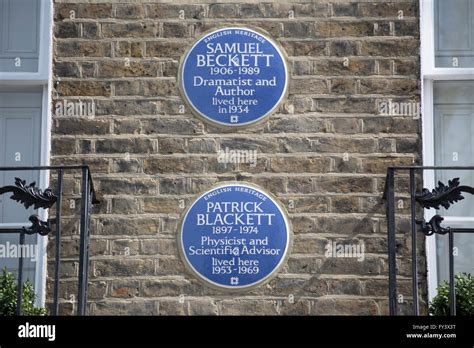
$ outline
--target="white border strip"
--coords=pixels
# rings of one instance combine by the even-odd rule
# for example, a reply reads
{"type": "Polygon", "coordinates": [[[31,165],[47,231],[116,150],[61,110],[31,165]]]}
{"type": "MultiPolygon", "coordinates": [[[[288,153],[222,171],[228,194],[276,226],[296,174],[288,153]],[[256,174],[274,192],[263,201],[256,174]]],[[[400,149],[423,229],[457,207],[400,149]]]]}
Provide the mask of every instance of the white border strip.
{"type": "MultiPolygon", "coordinates": [[[[46,166],[50,164],[51,130],[51,118],[50,118],[52,106],[51,96],[52,90],[52,59],[53,43],[52,39],[53,21],[53,8],[51,2],[47,0],[42,0],[41,31],[43,34],[40,39],[40,68],[41,74],[47,74],[47,84],[43,86],[43,95],[41,127],[41,142],[40,165],[46,166]]],[[[44,308],[46,295],[47,259],[47,250],[48,236],[43,237],[38,235],[37,240],[39,255],[36,265],[35,280],[35,289],[37,294],[36,305],[44,308]]],[[[40,187],[49,187],[50,171],[41,171],[39,181],[40,187]]],[[[48,218],[46,210],[42,210],[41,218],[44,222],[48,218]]]]}
{"type": "MultiPolygon", "coordinates": [[[[421,75],[422,91],[421,95],[422,113],[422,153],[424,166],[434,166],[434,127],[433,104],[433,81],[425,76],[428,74],[433,74],[434,66],[434,4],[432,0],[420,0],[420,19],[421,41],[420,62],[421,60],[421,75]]],[[[437,255],[436,236],[425,237],[425,242],[427,269],[428,297],[430,301],[436,296],[438,283],[437,270],[437,255]]],[[[435,175],[434,171],[423,171],[423,177],[424,187],[434,187],[435,181],[435,175]]],[[[429,210],[424,210],[424,218],[428,221],[436,212],[429,210]]]]}

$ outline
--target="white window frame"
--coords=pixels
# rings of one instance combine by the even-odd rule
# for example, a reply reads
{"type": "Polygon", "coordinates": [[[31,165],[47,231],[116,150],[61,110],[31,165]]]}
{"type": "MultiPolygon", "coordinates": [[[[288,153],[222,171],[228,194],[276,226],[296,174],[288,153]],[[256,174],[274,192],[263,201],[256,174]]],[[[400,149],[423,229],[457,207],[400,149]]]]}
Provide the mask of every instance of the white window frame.
{"type": "MultiPolygon", "coordinates": [[[[421,66],[422,100],[422,140],[423,148],[422,153],[424,166],[434,166],[435,162],[434,131],[433,88],[435,81],[452,80],[474,80],[474,68],[452,67],[454,68],[441,68],[435,67],[435,34],[434,27],[435,19],[434,15],[435,13],[434,0],[420,0],[420,21],[421,43],[421,50],[420,54],[421,66]]],[[[426,249],[428,289],[428,296],[431,301],[437,293],[438,280],[437,271],[437,253],[436,236],[426,237],[426,249]]],[[[424,187],[431,188],[435,187],[435,180],[434,171],[429,170],[423,172],[424,187]]],[[[425,210],[425,219],[429,220],[436,213],[431,210],[425,210]]],[[[459,221],[459,218],[446,216],[445,221],[446,223],[459,221]]]]}
{"type": "Polygon", "coordinates": [[[38,72],[0,72],[0,83],[7,83],[16,85],[20,84],[31,85],[41,85],[46,84],[50,81],[51,70],[52,34],[52,20],[53,16],[52,11],[52,5],[51,0],[38,0],[40,3],[40,15],[39,38],[38,72]],[[43,25],[48,22],[51,25],[43,25]]]}
{"type": "Polygon", "coordinates": [[[452,67],[454,68],[439,68],[435,67],[435,37],[434,26],[435,16],[434,0],[420,0],[420,13],[421,35],[421,71],[423,79],[434,80],[462,80],[473,79],[474,73],[474,68],[452,67]]]}
{"type": "MultiPolygon", "coordinates": [[[[51,126],[51,112],[52,108],[51,104],[52,82],[52,58],[53,44],[52,40],[53,20],[53,6],[50,0],[40,0],[40,24],[38,72],[0,72],[0,84],[4,86],[42,86],[41,138],[40,163],[41,166],[48,166],[50,162],[51,126]]],[[[44,307],[46,295],[47,251],[47,237],[38,236],[38,249],[39,255],[36,263],[35,276],[35,290],[37,294],[36,305],[44,307]]],[[[39,183],[39,187],[43,188],[49,186],[49,171],[40,171],[39,183]]],[[[48,217],[44,210],[40,210],[40,218],[45,221],[48,217]]],[[[0,224],[3,227],[12,226],[7,224],[0,224]]]]}

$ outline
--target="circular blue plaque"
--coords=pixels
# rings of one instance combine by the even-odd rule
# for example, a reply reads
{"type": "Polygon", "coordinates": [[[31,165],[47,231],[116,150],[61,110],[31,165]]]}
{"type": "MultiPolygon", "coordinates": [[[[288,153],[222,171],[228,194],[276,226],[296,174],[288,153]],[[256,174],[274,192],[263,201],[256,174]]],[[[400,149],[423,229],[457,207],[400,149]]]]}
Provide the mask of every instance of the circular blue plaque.
{"type": "Polygon", "coordinates": [[[191,206],[186,213],[182,222],[178,243],[180,251],[188,268],[199,278],[209,285],[223,289],[236,289],[240,290],[254,287],[264,282],[277,272],[285,259],[289,247],[290,237],[289,225],[285,213],[275,199],[261,189],[249,184],[236,183],[219,185],[201,195],[191,206]]]}
{"type": "Polygon", "coordinates": [[[247,28],[231,27],[216,30],[207,34],[196,42],[186,55],[181,65],[179,76],[181,89],[187,101],[195,113],[204,119],[218,125],[229,126],[242,126],[256,123],[272,112],[285,96],[288,82],[287,66],[282,52],[272,40],[258,32],[247,28]]]}

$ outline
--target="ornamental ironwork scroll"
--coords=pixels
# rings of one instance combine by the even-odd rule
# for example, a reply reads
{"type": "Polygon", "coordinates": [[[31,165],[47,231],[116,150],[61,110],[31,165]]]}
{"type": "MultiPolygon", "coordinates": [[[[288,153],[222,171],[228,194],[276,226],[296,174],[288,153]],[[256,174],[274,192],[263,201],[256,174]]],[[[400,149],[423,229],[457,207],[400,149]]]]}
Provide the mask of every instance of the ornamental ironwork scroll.
{"type": "MultiPolygon", "coordinates": [[[[460,181],[458,177],[448,181],[448,185],[446,185],[440,181],[438,181],[438,186],[431,190],[424,188],[422,189],[421,193],[417,193],[415,197],[416,201],[424,208],[428,209],[432,208],[439,210],[441,206],[448,210],[451,205],[460,201],[465,198],[462,193],[468,193],[474,195],[474,188],[466,185],[460,185],[460,181]]],[[[450,227],[442,227],[441,224],[444,218],[438,214],[435,214],[427,223],[425,219],[417,219],[416,222],[420,226],[423,233],[428,236],[435,234],[445,235],[451,231],[450,227]]]]}
{"type": "MultiPolygon", "coordinates": [[[[10,197],[11,199],[20,203],[27,209],[33,206],[34,210],[39,208],[48,209],[52,207],[57,201],[57,195],[49,188],[44,190],[44,191],[36,187],[36,182],[33,182],[27,185],[25,180],[19,178],[15,178],[15,185],[9,185],[0,188],[0,195],[7,193],[13,193],[10,197]]],[[[52,223],[51,220],[45,221],[41,220],[38,215],[34,214],[29,217],[29,221],[33,224],[29,227],[23,227],[23,232],[27,234],[33,234],[37,233],[44,236],[51,232],[51,227],[52,223]]]]}

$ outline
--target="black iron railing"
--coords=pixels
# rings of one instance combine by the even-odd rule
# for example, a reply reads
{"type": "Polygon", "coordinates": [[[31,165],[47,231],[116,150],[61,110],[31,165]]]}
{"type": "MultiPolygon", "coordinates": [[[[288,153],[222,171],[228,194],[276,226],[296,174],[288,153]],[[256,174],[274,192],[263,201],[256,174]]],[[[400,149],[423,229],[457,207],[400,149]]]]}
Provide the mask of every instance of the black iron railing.
{"type": "Polygon", "coordinates": [[[410,166],[412,167],[388,167],[383,198],[386,202],[386,209],[388,236],[389,295],[389,312],[391,316],[397,314],[397,298],[396,235],[395,188],[395,177],[397,172],[409,174],[410,215],[411,239],[411,263],[413,310],[414,315],[420,315],[418,290],[417,235],[420,231],[427,237],[437,234],[448,235],[449,289],[449,299],[450,315],[456,315],[456,303],[454,261],[454,233],[474,233],[474,228],[460,228],[442,227],[441,222],[445,219],[436,213],[428,222],[424,217],[424,209],[439,209],[442,205],[446,210],[453,204],[463,199],[462,193],[474,194],[474,187],[460,185],[459,178],[454,178],[446,184],[439,182],[437,186],[431,190],[424,188],[418,193],[416,187],[416,176],[427,170],[474,170],[474,167],[410,166]],[[423,214],[419,212],[420,218],[417,218],[417,208],[423,209],[423,214]]]}
{"type": "MultiPolygon", "coordinates": [[[[15,182],[0,188],[0,195],[12,192],[11,199],[23,205],[26,209],[30,208],[50,210],[55,204],[55,217],[42,221],[38,215],[34,214],[28,218],[32,225],[27,227],[13,228],[0,228],[0,233],[18,234],[20,251],[25,242],[25,235],[35,235],[46,236],[54,231],[55,237],[55,249],[52,315],[59,315],[61,252],[61,228],[63,191],[65,174],[79,171],[81,178],[80,236],[78,286],[77,315],[85,315],[87,306],[87,293],[89,258],[89,242],[91,213],[92,205],[98,203],[96,196],[90,171],[88,166],[82,166],[42,166],[20,167],[0,167],[0,172],[17,172],[46,171],[50,174],[55,176],[57,181],[55,190],[49,188],[42,190],[36,186],[35,182],[29,183],[17,177],[15,182]]],[[[18,269],[17,315],[21,315],[22,309],[23,269],[24,258],[22,253],[19,254],[18,269]]]]}

